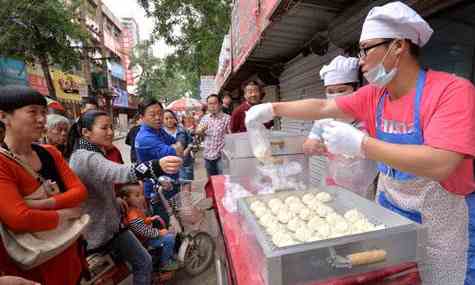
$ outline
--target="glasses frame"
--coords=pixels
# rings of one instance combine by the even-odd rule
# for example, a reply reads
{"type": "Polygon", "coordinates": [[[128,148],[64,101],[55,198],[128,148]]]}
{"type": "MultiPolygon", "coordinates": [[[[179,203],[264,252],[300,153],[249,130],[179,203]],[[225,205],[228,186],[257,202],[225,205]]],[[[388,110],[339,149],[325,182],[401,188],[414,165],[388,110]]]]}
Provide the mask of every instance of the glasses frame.
{"type": "Polygon", "coordinates": [[[394,39],[388,39],[370,46],[362,48],[360,46],[360,49],[358,53],[358,58],[365,58],[370,50],[385,44],[391,43],[394,39]]]}

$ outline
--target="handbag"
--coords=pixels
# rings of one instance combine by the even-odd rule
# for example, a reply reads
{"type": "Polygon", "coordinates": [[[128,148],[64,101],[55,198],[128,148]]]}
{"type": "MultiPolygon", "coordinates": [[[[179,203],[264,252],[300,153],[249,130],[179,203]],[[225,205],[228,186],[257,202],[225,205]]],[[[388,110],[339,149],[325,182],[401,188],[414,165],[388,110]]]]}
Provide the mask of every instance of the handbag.
{"type": "MultiPolygon", "coordinates": [[[[35,232],[17,233],[11,231],[4,225],[0,223],[0,235],[4,246],[11,259],[23,270],[28,270],[38,266],[63,252],[77,240],[85,229],[90,220],[89,215],[85,214],[79,218],[61,221],[55,229],[44,231],[35,232]]],[[[59,189],[56,184],[42,177],[27,164],[10,151],[0,147],[0,153],[12,160],[16,162],[38,181],[42,184],[31,194],[23,198],[26,200],[44,199],[59,193],[59,189]]]]}

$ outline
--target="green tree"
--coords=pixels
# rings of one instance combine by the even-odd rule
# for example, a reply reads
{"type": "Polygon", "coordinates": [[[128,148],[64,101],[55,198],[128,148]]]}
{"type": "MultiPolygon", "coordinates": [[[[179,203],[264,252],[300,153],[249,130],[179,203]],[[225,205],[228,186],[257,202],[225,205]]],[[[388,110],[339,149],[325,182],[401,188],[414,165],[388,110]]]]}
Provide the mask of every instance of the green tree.
{"type": "Polygon", "coordinates": [[[231,6],[232,0],[137,0],[146,10],[149,16],[153,17],[156,22],[154,33],[157,39],[164,39],[166,43],[174,48],[175,52],[167,58],[167,63],[171,69],[184,75],[194,97],[198,96],[199,76],[205,74],[210,75],[216,72],[220,50],[224,35],[228,32],[230,23],[231,6]]]}
{"type": "Polygon", "coordinates": [[[48,87],[49,95],[55,98],[55,92],[49,69],[50,65],[58,65],[65,69],[69,69],[73,66],[77,66],[80,59],[80,51],[75,45],[80,42],[84,42],[86,36],[82,31],[78,21],[75,21],[75,16],[73,12],[77,10],[79,4],[79,0],[44,0],[40,1],[34,0],[0,0],[0,55],[17,57],[31,63],[38,61],[42,68],[48,87]]]}
{"type": "Polygon", "coordinates": [[[152,41],[144,41],[135,46],[131,61],[131,67],[140,71],[138,75],[139,79],[138,84],[138,94],[142,97],[152,97],[165,102],[170,102],[181,97],[192,89],[186,75],[182,71],[174,69],[174,65],[169,63],[170,59],[161,59],[153,55],[152,48],[152,41]]]}

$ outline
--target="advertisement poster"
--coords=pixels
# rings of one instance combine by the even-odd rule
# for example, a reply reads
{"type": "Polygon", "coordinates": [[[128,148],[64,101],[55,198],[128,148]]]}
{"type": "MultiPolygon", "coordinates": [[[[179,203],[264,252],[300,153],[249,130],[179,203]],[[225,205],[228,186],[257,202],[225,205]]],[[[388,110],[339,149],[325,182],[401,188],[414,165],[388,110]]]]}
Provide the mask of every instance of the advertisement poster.
{"type": "Polygon", "coordinates": [[[55,89],[57,98],[69,102],[81,102],[81,94],[87,93],[87,85],[85,80],[81,77],[74,75],[68,74],[58,70],[54,70],[50,73],[52,73],[53,82],[55,89]]]}

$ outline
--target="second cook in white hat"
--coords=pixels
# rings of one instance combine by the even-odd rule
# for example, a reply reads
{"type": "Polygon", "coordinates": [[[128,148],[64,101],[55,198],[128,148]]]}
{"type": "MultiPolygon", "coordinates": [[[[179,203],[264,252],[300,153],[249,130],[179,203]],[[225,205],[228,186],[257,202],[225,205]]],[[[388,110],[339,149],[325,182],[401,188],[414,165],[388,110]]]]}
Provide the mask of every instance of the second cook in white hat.
{"type": "MultiPolygon", "coordinates": [[[[337,185],[345,188],[361,196],[371,200],[374,199],[375,192],[372,183],[377,174],[375,162],[361,157],[349,157],[329,155],[321,137],[322,131],[322,127],[332,120],[326,119],[315,121],[309,134],[303,145],[304,152],[309,155],[324,155],[328,157],[326,177],[322,182],[325,185],[337,185]]],[[[324,65],[320,71],[320,77],[324,82],[326,97],[328,99],[333,99],[353,93],[359,86],[359,70],[358,59],[354,57],[347,57],[340,55],[332,60],[328,65],[324,65]]],[[[363,124],[355,120],[351,119],[349,120],[341,120],[347,122],[359,129],[366,131],[363,124]]]]}

